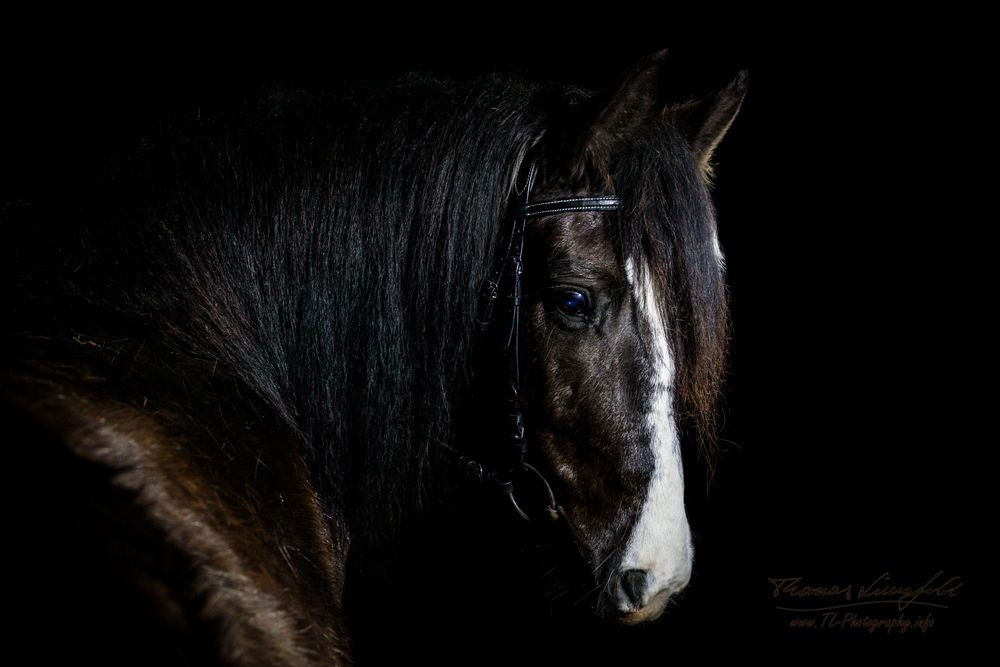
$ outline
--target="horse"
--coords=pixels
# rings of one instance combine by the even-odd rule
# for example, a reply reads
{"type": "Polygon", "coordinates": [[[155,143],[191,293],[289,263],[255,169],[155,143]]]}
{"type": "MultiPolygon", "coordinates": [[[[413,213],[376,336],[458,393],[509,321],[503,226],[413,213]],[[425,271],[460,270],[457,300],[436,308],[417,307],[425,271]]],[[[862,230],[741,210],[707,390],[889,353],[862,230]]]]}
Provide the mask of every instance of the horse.
{"type": "Polygon", "coordinates": [[[590,615],[630,625],[654,620],[690,581],[694,550],[684,506],[682,447],[711,456],[714,418],[729,338],[725,272],[710,195],[711,156],[738,112],[748,86],[745,72],[712,97],[667,105],[660,87],[665,51],[640,60],[604,95],[497,74],[460,79],[411,74],[383,84],[328,90],[273,88],[235,108],[171,118],[79,180],[80,188],[54,202],[6,204],[2,216],[6,305],[2,402],[13,470],[45,472],[47,490],[14,522],[31,551],[17,561],[30,590],[18,597],[25,617],[59,629],[60,642],[40,642],[37,650],[123,662],[282,665],[348,664],[365,651],[364,600],[383,568],[434,508],[486,504],[535,529],[559,525],[570,547],[563,557],[583,574],[590,615]]]}

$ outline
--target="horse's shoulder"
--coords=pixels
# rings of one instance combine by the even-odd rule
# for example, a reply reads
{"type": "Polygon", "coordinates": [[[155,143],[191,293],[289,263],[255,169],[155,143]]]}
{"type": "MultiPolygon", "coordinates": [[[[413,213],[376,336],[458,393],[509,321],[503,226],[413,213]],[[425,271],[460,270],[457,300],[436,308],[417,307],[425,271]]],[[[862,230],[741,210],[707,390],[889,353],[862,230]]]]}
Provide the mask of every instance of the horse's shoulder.
{"type": "Polygon", "coordinates": [[[81,644],[105,651],[112,642],[124,662],[146,658],[126,651],[164,650],[157,660],[291,665],[347,662],[347,641],[340,619],[346,544],[320,506],[291,433],[260,405],[239,395],[231,379],[203,364],[187,361],[172,369],[176,381],[143,381],[141,368],[124,384],[106,355],[55,345],[52,355],[34,354],[5,369],[0,405],[19,473],[17,488],[50,508],[45,526],[23,520],[33,548],[20,559],[40,583],[23,592],[48,616],[55,606],[76,625],[81,644]],[[100,635],[115,627],[113,638],[100,635]]]}

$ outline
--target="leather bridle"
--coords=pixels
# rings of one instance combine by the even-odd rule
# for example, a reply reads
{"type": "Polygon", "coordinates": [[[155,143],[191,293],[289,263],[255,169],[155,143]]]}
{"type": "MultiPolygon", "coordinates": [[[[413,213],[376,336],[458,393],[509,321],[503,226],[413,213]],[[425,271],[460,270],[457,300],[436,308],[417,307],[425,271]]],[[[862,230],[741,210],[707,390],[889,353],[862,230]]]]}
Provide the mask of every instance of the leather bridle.
{"type": "Polygon", "coordinates": [[[496,485],[509,500],[518,514],[526,520],[531,520],[514,496],[515,479],[527,472],[540,481],[547,497],[546,517],[553,521],[558,518],[557,506],[551,487],[540,472],[526,460],[528,452],[523,415],[519,401],[520,383],[519,345],[525,224],[529,218],[566,213],[616,211],[621,207],[620,199],[612,195],[598,195],[578,196],[532,201],[532,193],[538,171],[538,159],[525,157],[514,184],[514,191],[508,204],[509,227],[499,244],[489,273],[481,288],[475,326],[481,342],[492,324],[495,306],[505,283],[508,287],[504,296],[510,299],[511,307],[510,327],[504,351],[507,357],[509,386],[508,395],[510,443],[500,465],[493,470],[467,456],[460,454],[460,461],[466,473],[475,480],[496,485]]]}

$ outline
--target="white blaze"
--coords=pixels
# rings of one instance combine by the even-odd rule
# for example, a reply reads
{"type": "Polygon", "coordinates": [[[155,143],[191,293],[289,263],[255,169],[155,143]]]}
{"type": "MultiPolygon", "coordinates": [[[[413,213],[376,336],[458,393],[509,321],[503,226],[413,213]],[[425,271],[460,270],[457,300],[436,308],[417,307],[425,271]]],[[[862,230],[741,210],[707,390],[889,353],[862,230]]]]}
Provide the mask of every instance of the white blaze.
{"type": "Polygon", "coordinates": [[[645,569],[651,576],[643,602],[648,605],[658,592],[676,592],[686,585],[691,575],[693,552],[690,531],[684,507],[683,473],[679,441],[673,408],[674,361],[668,344],[667,327],[660,314],[650,271],[644,266],[636,267],[630,257],[626,263],[626,273],[635,294],[640,316],[645,319],[652,335],[653,357],[653,396],[647,417],[654,462],[651,479],[639,519],[627,543],[621,569],[645,569]]]}

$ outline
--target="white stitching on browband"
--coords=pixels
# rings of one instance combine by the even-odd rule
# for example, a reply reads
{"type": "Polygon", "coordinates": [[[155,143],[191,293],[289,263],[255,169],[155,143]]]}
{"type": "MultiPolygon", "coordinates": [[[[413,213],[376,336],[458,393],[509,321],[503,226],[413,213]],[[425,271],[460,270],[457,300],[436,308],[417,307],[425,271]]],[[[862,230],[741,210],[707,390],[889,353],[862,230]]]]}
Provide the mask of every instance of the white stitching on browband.
{"type": "Polygon", "coordinates": [[[604,211],[615,210],[620,207],[620,202],[616,197],[610,196],[597,197],[577,197],[553,200],[527,205],[524,210],[524,215],[529,216],[578,211],[604,211]]]}
{"type": "Polygon", "coordinates": [[[581,206],[573,207],[565,207],[554,209],[550,209],[546,208],[541,210],[526,210],[524,214],[528,217],[539,215],[545,215],[564,212],[609,211],[618,210],[618,204],[609,204],[607,205],[581,206]]]}
{"type": "Polygon", "coordinates": [[[598,203],[608,203],[618,205],[618,199],[616,196],[608,195],[606,196],[596,196],[590,197],[582,196],[548,200],[529,204],[529,207],[534,206],[539,206],[553,204],[583,202],[592,201],[598,203]]]}

